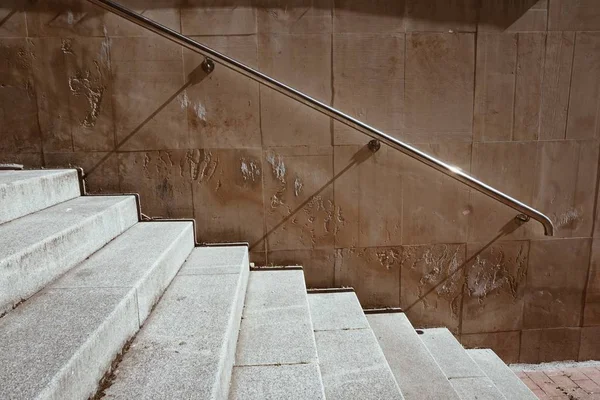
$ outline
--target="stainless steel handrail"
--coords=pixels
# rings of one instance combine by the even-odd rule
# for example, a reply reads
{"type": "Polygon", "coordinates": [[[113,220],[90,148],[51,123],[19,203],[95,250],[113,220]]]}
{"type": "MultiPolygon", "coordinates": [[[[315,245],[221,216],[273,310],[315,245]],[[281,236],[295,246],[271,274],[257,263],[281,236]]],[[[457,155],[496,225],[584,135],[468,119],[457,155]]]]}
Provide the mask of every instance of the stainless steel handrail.
{"type": "Polygon", "coordinates": [[[131,22],[202,55],[209,58],[215,62],[244,75],[249,78],[271,88],[284,95],[302,103],[313,109],[361,132],[372,138],[389,146],[490,197],[520,212],[519,218],[526,221],[531,218],[542,224],[546,235],[554,236],[554,225],[548,217],[539,211],[478,180],[463,172],[458,168],[447,164],[352,117],[256,70],[214,50],[121,5],[110,0],[88,0],[88,1],[124,18],[131,22]]]}

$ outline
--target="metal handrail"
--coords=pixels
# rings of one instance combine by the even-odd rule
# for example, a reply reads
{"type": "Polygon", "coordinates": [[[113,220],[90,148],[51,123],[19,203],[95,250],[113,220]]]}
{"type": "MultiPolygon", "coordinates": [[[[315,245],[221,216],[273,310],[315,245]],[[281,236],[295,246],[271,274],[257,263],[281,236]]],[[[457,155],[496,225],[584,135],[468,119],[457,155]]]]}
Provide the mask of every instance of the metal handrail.
{"type": "Polygon", "coordinates": [[[531,218],[542,224],[546,235],[554,236],[554,225],[548,217],[539,211],[478,180],[465,173],[458,168],[445,163],[354,118],[297,90],[278,81],[238,61],[220,53],[179,33],[125,7],[110,0],[87,0],[90,2],[124,18],[133,23],[202,55],[209,58],[208,62],[213,61],[239,73],[284,95],[361,132],[372,138],[389,146],[490,197],[520,212],[519,219],[526,221],[531,218]]]}

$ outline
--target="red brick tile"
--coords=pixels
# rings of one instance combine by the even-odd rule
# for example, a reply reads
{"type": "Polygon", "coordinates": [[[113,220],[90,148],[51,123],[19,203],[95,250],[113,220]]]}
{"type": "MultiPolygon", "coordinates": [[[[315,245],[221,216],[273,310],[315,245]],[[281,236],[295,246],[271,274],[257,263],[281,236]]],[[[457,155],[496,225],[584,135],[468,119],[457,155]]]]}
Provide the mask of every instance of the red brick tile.
{"type": "Polygon", "coordinates": [[[535,371],[531,372],[527,372],[527,375],[549,396],[560,396],[564,394],[558,389],[557,390],[557,385],[553,382],[551,378],[546,375],[543,371],[535,371]]]}
{"type": "Polygon", "coordinates": [[[577,384],[568,377],[563,375],[555,375],[551,376],[551,378],[556,384],[562,388],[577,388],[578,386],[577,384]]]}
{"type": "Polygon", "coordinates": [[[550,398],[551,397],[546,396],[546,393],[541,389],[536,389],[538,390],[533,390],[533,394],[535,394],[538,399],[542,400],[546,400],[550,398]]]}
{"type": "Polygon", "coordinates": [[[550,377],[566,375],[565,374],[563,370],[547,370],[543,372],[550,377]]]}
{"type": "Polygon", "coordinates": [[[598,385],[600,385],[600,373],[597,369],[592,367],[587,367],[589,368],[582,368],[581,371],[584,374],[598,385]]]}
{"type": "Polygon", "coordinates": [[[580,369],[576,368],[568,368],[564,370],[566,376],[567,375],[572,380],[574,381],[584,379],[589,379],[586,375],[582,373],[580,369]]]}
{"type": "Polygon", "coordinates": [[[580,380],[576,381],[577,385],[581,388],[590,393],[593,393],[600,394],[600,386],[592,380],[588,379],[589,380],[580,380]]]}
{"type": "Polygon", "coordinates": [[[546,400],[550,398],[540,389],[535,389],[537,390],[532,390],[536,397],[541,400],[546,400]]]}
{"type": "Polygon", "coordinates": [[[532,380],[528,377],[527,378],[527,374],[523,372],[523,374],[526,376],[520,377],[523,382],[529,389],[534,390],[541,390],[539,386],[532,380]]]}
{"type": "Polygon", "coordinates": [[[514,373],[516,374],[514,375],[516,375],[520,378],[527,378],[527,376],[526,372],[522,371],[518,371],[514,373]]]}

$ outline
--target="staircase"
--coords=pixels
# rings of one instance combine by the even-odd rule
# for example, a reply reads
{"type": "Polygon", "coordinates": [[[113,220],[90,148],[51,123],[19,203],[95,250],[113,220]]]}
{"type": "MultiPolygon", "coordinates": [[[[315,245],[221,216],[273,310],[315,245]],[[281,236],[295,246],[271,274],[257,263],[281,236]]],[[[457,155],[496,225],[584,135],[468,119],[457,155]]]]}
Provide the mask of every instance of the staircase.
{"type": "Polygon", "coordinates": [[[0,399],[454,399],[535,399],[534,395],[491,350],[464,350],[445,327],[416,331],[403,313],[393,310],[363,310],[352,289],[307,290],[301,267],[250,267],[247,246],[195,247],[192,221],[164,221],[140,222],[136,196],[81,196],[77,170],[46,170],[42,171],[0,171],[0,399]]]}

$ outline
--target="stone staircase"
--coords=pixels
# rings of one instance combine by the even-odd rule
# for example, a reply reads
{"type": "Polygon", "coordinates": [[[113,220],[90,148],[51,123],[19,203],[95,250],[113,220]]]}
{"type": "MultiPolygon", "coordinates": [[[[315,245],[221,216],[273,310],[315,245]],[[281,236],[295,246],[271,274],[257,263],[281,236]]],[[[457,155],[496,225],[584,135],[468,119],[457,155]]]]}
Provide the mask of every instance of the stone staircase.
{"type": "Polygon", "coordinates": [[[247,246],[195,247],[192,221],[164,221],[140,222],[136,196],[81,196],[77,170],[46,170],[42,171],[0,171],[0,389],[0,399],[379,399],[535,399],[534,395],[491,350],[464,350],[446,328],[415,330],[403,313],[390,310],[363,310],[352,289],[307,290],[301,267],[250,267],[247,246]]]}

